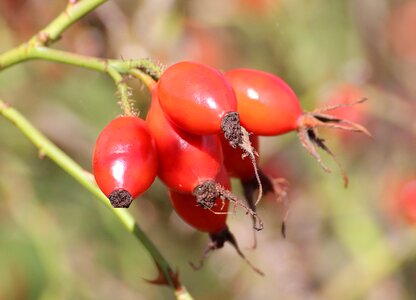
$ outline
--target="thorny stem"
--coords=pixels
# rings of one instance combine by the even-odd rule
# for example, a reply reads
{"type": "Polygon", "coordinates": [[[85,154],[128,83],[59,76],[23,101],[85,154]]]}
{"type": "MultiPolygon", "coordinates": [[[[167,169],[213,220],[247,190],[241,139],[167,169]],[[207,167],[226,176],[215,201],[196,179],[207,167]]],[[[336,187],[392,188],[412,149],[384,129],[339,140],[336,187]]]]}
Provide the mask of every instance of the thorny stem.
{"type": "MultiPolygon", "coordinates": [[[[89,191],[94,195],[96,199],[108,207],[127,231],[135,236],[142,244],[150,254],[172,288],[175,289],[175,285],[173,279],[171,278],[172,270],[169,264],[156,247],[138,225],[130,213],[125,209],[113,208],[105,195],[101,192],[93,181],[91,181],[91,175],[82,168],[34,127],[28,120],[17,111],[0,99],[0,114],[12,123],[29,138],[29,139],[39,150],[39,152],[48,157],[89,191]]],[[[188,297],[183,297],[183,299],[193,299],[188,293],[188,297]]],[[[183,289],[184,294],[187,289],[183,289]]]]}
{"type": "Polygon", "coordinates": [[[21,62],[34,59],[38,59],[62,63],[76,66],[101,72],[107,72],[107,68],[112,68],[120,74],[132,74],[138,71],[148,75],[155,80],[159,78],[163,69],[149,59],[131,59],[127,60],[119,59],[104,59],[77,54],[61,50],[53,49],[43,46],[34,46],[29,43],[25,43],[5,53],[0,56],[0,71],[21,62]]]}
{"type": "Polygon", "coordinates": [[[137,69],[132,69],[128,72],[134,77],[137,78],[143,82],[147,87],[150,92],[152,91],[156,84],[156,81],[159,79],[155,79],[149,75],[148,75],[137,69]]]}
{"type": "MultiPolygon", "coordinates": [[[[129,87],[124,83],[122,75],[132,75],[140,79],[147,78],[147,80],[141,80],[150,88],[151,79],[158,80],[162,72],[161,68],[151,61],[146,59],[138,60],[106,60],[84,56],[48,48],[51,44],[60,39],[62,34],[66,29],[107,0],[69,0],[66,9],[57,17],[25,43],[0,55],[0,71],[19,63],[33,59],[41,59],[73,65],[109,74],[115,82],[121,99],[124,112],[129,115],[133,114],[129,104],[129,87]]],[[[174,274],[169,265],[159,251],[137,224],[126,209],[113,209],[107,198],[90,179],[91,175],[88,173],[44,136],[16,110],[12,108],[0,99],[0,114],[19,128],[39,150],[39,152],[48,157],[75,179],[112,211],[127,231],[134,235],[142,244],[150,254],[169,285],[173,288],[177,299],[186,300],[192,300],[192,296],[187,292],[185,287],[175,284],[170,274],[174,274]]]]}
{"type": "Polygon", "coordinates": [[[132,107],[130,104],[130,99],[131,93],[127,84],[123,81],[123,77],[116,70],[111,67],[108,67],[107,70],[108,74],[111,76],[115,83],[116,84],[120,99],[120,105],[123,111],[125,116],[131,116],[135,115],[133,111],[132,107]]]}

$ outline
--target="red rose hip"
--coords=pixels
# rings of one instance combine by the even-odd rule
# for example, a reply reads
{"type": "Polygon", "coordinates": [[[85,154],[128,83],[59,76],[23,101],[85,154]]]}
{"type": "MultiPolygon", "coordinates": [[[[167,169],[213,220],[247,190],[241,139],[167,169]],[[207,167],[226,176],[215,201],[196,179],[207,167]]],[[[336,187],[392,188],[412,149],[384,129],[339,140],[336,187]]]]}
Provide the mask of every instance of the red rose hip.
{"type": "Polygon", "coordinates": [[[102,191],[109,199],[113,207],[129,207],[133,199],[137,197],[147,190],[154,181],[157,171],[158,164],[156,150],[151,136],[144,121],[137,117],[126,117],[122,116],[113,120],[103,129],[98,138],[95,145],[93,157],[93,171],[95,179],[99,187],[102,191]]]}
{"type": "MultiPolygon", "coordinates": [[[[191,226],[200,231],[211,233],[216,233],[222,231],[226,226],[226,221],[228,214],[229,202],[219,198],[216,199],[212,208],[211,209],[207,209],[198,204],[194,195],[187,193],[181,193],[173,190],[169,190],[169,197],[172,205],[179,216],[187,223],[191,226]]],[[[221,184],[227,189],[231,189],[230,179],[225,169],[222,169],[217,178],[220,184],[221,184]]]]}
{"type": "Polygon", "coordinates": [[[161,180],[171,189],[184,193],[192,193],[196,186],[206,181],[215,179],[222,167],[223,159],[221,146],[219,138],[215,135],[193,135],[180,129],[169,121],[160,106],[158,98],[158,90],[154,89],[152,93],[152,101],[151,106],[146,118],[146,122],[154,139],[159,158],[158,175],[161,180]]]}
{"type": "Polygon", "coordinates": [[[205,208],[210,209],[214,206],[216,199],[220,197],[241,206],[257,220],[258,224],[256,227],[257,231],[263,228],[263,224],[256,214],[242,203],[227,189],[222,185],[216,181],[222,169],[223,163],[223,157],[220,139],[217,135],[195,135],[185,131],[174,125],[167,117],[160,105],[158,93],[159,89],[156,87],[152,92],[152,103],[146,119],[150,132],[154,138],[159,159],[158,176],[167,186],[170,189],[178,192],[192,194],[196,197],[196,202],[205,208]]]}
{"type": "Polygon", "coordinates": [[[228,113],[237,111],[237,102],[235,94],[232,88],[221,73],[215,69],[199,63],[193,62],[180,62],[169,67],[162,75],[159,81],[158,86],[159,97],[161,106],[171,121],[182,129],[191,133],[201,135],[216,134],[221,132],[221,123],[225,115],[228,113]]]}
{"type": "MultiPolygon", "coordinates": [[[[262,271],[255,267],[245,256],[241,251],[239,247],[236,239],[226,224],[228,213],[229,202],[222,199],[220,197],[216,199],[212,208],[210,209],[205,208],[197,204],[196,198],[191,194],[178,192],[170,190],[169,193],[169,197],[172,204],[178,214],[183,220],[196,229],[208,233],[211,241],[206,248],[198,264],[191,263],[191,265],[194,269],[198,269],[202,267],[205,260],[210,252],[214,251],[223,247],[226,242],[230,243],[235,249],[240,257],[256,272],[261,275],[264,275],[262,271]]],[[[218,182],[228,189],[231,189],[230,179],[225,168],[223,167],[217,177],[218,182]]]]}
{"type": "Polygon", "coordinates": [[[326,112],[342,107],[348,106],[365,101],[365,98],[350,104],[341,104],[315,110],[311,112],[303,112],[297,97],[289,85],[276,75],[258,70],[241,68],[228,71],[224,75],[233,87],[237,95],[238,109],[241,124],[249,131],[257,135],[273,136],[283,134],[294,131],[298,133],[299,139],[305,149],[318,161],[325,171],[329,172],[329,170],[323,163],[317,149],[320,148],[329,154],[336,162],[340,167],[343,174],[345,187],[348,183],[348,179],[340,164],[334,155],[324,143],[324,140],[318,137],[317,132],[317,128],[322,127],[327,127],[360,132],[370,135],[368,131],[361,125],[330,115],[326,112]]]}
{"type": "Polygon", "coordinates": [[[399,207],[400,211],[405,218],[409,223],[409,224],[416,225],[416,179],[409,181],[404,184],[400,190],[398,197],[399,201],[399,207]]]}

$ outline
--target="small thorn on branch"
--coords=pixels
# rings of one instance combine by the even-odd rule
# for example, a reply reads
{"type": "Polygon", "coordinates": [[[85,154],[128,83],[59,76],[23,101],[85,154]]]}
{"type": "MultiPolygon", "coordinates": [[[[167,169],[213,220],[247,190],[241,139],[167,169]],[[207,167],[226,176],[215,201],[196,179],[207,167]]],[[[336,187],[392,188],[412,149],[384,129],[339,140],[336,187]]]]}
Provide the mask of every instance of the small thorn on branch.
{"type": "Polygon", "coordinates": [[[179,290],[182,286],[179,280],[179,271],[173,272],[170,268],[168,271],[170,279],[170,280],[167,279],[161,268],[158,263],[155,262],[158,272],[158,274],[156,278],[152,280],[146,279],[142,279],[151,284],[160,285],[170,285],[169,281],[171,281],[174,286],[175,290],[179,290]]]}

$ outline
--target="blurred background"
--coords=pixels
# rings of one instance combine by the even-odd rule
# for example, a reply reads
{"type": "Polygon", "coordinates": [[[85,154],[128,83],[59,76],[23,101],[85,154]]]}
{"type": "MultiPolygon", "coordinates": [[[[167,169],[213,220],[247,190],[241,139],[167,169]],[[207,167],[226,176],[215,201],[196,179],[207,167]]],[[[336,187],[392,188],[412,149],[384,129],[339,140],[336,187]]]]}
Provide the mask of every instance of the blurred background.
{"type": "MultiPolygon", "coordinates": [[[[284,176],[290,183],[288,196],[291,206],[286,239],[281,236],[282,207],[271,197],[266,197],[257,208],[266,226],[258,235],[259,245],[255,251],[248,249],[252,244],[251,219],[243,213],[229,216],[228,223],[248,258],[267,275],[263,278],[254,273],[228,245],[211,255],[202,270],[192,271],[187,262],[197,260],[208,241],[208,236],[189,227],[171,209],[165,188],[158,180],[145,195],[133,203],[129,210],[172,265],[179,269],[181,281],[196,299],[369,299],[374,300],[416,299],[416,216],[400,201],[401,187],[416,176],[416,1],[412,0],[314,0],[310,1],[292,0],[168,0],[138,1],[120,0],[108,2],[67,30],[54,47],[86,55],[115,58],[152,58],[166,66],[183,59],[199,61],[223,70],[239,67],[255,68],[274,73],[283,78],[293,87],[306,111],[331,103],[351,102],[366,96],[370,101],[343,112],[347,118],[365,125],[375,138],[331,130],[320,132],[346,169],[350,179],[350,188],[344,189],[337,166],[325,155],[324,160],[334,171],[327,175],[302,148],[295,134],[261,139],[261,167],[272,176],[284,176]]],[[[150,285],[143,280],[155,278],[156,270],[146,250],[124,230],[107,208],[100,204],[67,174],[48,159],[40,159],[36,149],[12,124],[0,117],[0,299],[174,299],[169,288],[150,285]]],[[[90,171],[93,145],[100,131],[111,119],[120,114],[113,82],[105,75],[73,67],[33,60],[0,72],[0,96],[22,112],[38,128],[85,168],[90,171]]],[[[0,0],[0,53],[19,45],[47,24],[64,9],[67,1],[15,0],[0,0]]],[[[147,89],[137,80],[130,80],[137,106],[145,117],[150,98],[147,89]]],[[[241,196],[239,181],[233,181],[233,190],[241,196]]]]}

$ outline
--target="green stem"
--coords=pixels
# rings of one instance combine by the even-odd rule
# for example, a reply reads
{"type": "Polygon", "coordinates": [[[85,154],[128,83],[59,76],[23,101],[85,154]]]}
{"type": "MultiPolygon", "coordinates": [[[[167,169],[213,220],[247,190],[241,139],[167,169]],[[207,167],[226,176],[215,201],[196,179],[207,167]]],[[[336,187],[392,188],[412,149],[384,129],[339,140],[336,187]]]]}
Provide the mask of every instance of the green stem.
{"type": "MultiPolygon", "coordinates": [[[[0,99],[0,114],[12,123],[27,136],[30,141],[38,148],[40,153],[48,157],[64,170],[83,186],[96,197],[96,199],[105,205],[115,214],[117,218],[123,225],[126,230],[137,238],[148,251],[158,266],[171,287],[175,289],[174,279],[172,277],[173,272],[169,264],[151,241],[134,220],[130,213],[125,209],[118,208],[116,209],[112,207],[106,196],[102,193],[91,179],[91,175],[81,167],[61,150],[50,141],[41,133],[23,116],[17,111],[0,99]]],[[[193,298],[185,291],[186,300],[193,298]]],[[[187,290],[180,287],[182,292],[187,290]]]]}
{"type": "Polygon", "coordinates": [[[69,27],[74,23],[97,7],[106,2],[108,0],[83,0],[79,1],[75,0],[76,1],[69,1],[69,2],[65,10],[59,15],[50,23],[30,40],[29,44],[44,45],[48,45],[54,42],[60,38],[62,33],[69,27]]]}
{"type": "MultiPolygon", "coordinates": [[[[0,56],[0,71],[21,62],[33,59],[39,59],[63,63],[107,73],[110,75],[115,82],[121,102],[121,106],[124,114],[130,116],[134,114],[130,104],[130,95],[128,86],[123,80],[121,74],[133,74],[137,77],[137,72],[143,72],[157,81],[162,71],[161,68],[156,65],[149,60],[131,60],[127,61],[121,60],[106,60],[79,55],[63,51],[56,50],[45,47],[58,40],[63,32],[71,25],[85,15],[106,1],[107,0],[83,0],[69,2],[64,12],[62,13],[47,26],[34,36],[27,42],[1,55],[0,56]]],[[[148,82],[144,81],[147,86],[148,82]]]]}
{"type": "Polygon", "coordinates": [[[160,76],[161,72],[161,68],[156,65],[148,59],[124,60],[102,59],[75,54],[68,52],[40,46],[35,47],[28,44],[24,44],[7,52],[0,56],[0,71],[17,63],[33,59],[38,59],[66,64],[80,67],[109,74],[115,82],[121,102],[122,109],[125,115],[130,116],[134,114],[130,104],[130,94],[128,86],[123,80],[122,74],[129,74],[142,80],[146,85],[150,87],[149,82],[149,76],[157,80],[160,76]]]}
{"type": "Polygon", "coordinates": [[[28,44],[24,44],[0,55],[0,71],[21,62],[34,59],[38,59],[66,64],[80,67],[101,72],[107,72],[108,68],[111,67],[121,74],[132,74],[138,72],[142,72],[157,80],[160,76],[163,70],[149,59],[120,60],[114,59],[103,59],[76,54],[64,51],[41,46],[33,47],[28,44]]]}
{"type": "Polygon", "coordinates": [[[121,107],[123,111],[125,116],[131,116],[135,115],[132,108],[130,104],[130,95],[129,88],[125,82],[123,80],[123,76],[122,78],[121,74],[111,67],[107,67],[107,73],[111,76],[115,83],[116,84],[119,95],[121,102],[121,107]]]}

